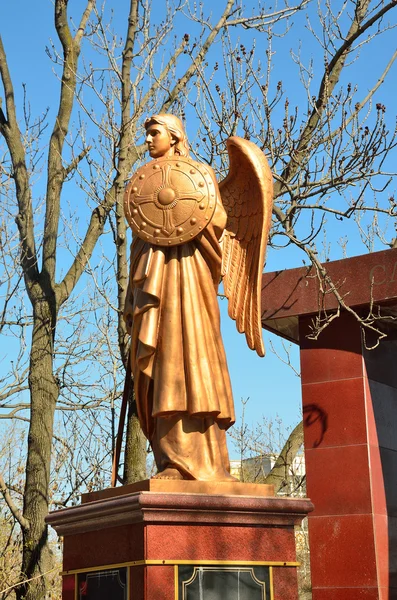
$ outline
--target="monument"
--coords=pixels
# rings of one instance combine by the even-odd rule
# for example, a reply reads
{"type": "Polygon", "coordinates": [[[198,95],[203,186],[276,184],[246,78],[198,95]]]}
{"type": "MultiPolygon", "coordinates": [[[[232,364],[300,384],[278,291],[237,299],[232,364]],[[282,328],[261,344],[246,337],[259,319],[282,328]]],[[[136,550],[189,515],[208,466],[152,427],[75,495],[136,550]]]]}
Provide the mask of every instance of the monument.
{"type": "Polygon", "coordinates": [[[221,335],[217,291],[222,276],[231,318],[236,320],[238,331],[245,334],[249,347],[264,356],[261,319],[261,280],[272,209],[272,176],[263,153],[253,143],[234,136],[227,141],[230,163],[229,175],[218,185],[212,168],[192,160],[182,122],[173,115],[154,115],[145,122],[147,147],[152,160],[135,172],[125,192],[125,215],[133,231],[129,283],[124,316],[131,339],[130,363],[140,424],[152,448],[158,472],[152,480],[84,495],[80,506],[52,513],[47,520],[64,538],[63,600],[115,598],[126,599],[247,600],[297,599],[294,527],[313,508],[309,500],[274,498],[272,486],[239,483],[231,476],[225,431],[235,422],[232,393],[221,335]]]}
{"type": "Polygon", "coordinates": [[[326,263],[327,272],[347,306],[328,326],[315,341],[309,337],[313,320],[319,313],[332,317],[338,310],[337,299],[328,289],[322,289],[313,268],[306,267],[264,274],[262,285],[263,326],[300,345],[307,490],[315,508],[309,515],[309,535],[313,600],[353,600],[357,599],[392,600],[397,599],[397,379],[395,366],[397,345],[397,249],[374,253],[326,263]],[[365,322],[379,329],[385,338],[363,328],[365,322]],[[356,316],[347,309],[354,309],[356,316]]]}

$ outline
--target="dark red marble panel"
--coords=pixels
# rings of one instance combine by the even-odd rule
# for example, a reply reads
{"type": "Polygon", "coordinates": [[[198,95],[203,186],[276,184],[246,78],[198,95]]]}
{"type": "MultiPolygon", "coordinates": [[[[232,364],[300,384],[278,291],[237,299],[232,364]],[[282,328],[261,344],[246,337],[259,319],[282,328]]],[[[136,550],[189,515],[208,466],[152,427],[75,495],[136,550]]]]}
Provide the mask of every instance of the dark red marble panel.
{"type": "Polygon", "coordinates": [[[147,530],[147,558],[158,560],[218,560],[295,561],[295,546],[293,528],[218,526],[199,524],[201,525],[148,525],[147,530]]]}
{"type": "Polygon", "coordinates": [[[136,566],[134,567],[130,567],[130,595],[129,600],[142,600],[146,597],[144,596],[145,592],[146,567],[140,566],[136,566]]]}
{"type": "Polygon", "coordinates": [[[298,600],[298,592],[297,573],[296,568],[290,567],[273,567],[273,582],[274,598],[277,600],[298,600]]]}
{"type": "MultiPolygon", "coordinates": [[[[397,250],[387,250],[355,257],[330,262],[325,265],[328,273],[349,306],[356,306],[369,304],[370,300],[391,302],[397,298],[397,250]]],[[[314,313],[318,311],[320,302],[328,308],[336,308],[338,302],[333,294],[329,293],[324,296],[319,293],[318,279],[313,268],[303,267],[301,268],[262,274],[262,320],[314,313]]]]}
{"type": "Polygon", "coordinates": [[[69,570],[78,569],[111,564],[121,563],[136,560],[140,560],[144,557],[143,534],[143,524],[136,524],[123,527],[117,527],[67,536],[64,539],[64,545],[63,570],[69,570]]]}
{"type": "Polygon", "coordinates": [[[318,340],[311,340],[306,337],[310,332],[311,319],[307,317],[300,318],[299,323],[301,374],[303,384],[363,377],[363,361],[361,351],[361,333],[357,322],[349,315],[342,315],[323,331],[318,340]]]}
{"type": "Polygon", "coordinates": [[[380,600],[378,590],[378,588],[370,587],[362,588],[355,588],[349,587],[343,588],[332,587],[328,588],[313,588],[312,593],[312,600],[380,600]]]}
{"type": "Polygon", "coordinates": [[[367,442],[366,414],[365,408],[364,381],[363,377],[345,380],[338,380],[330,382],[314,383],[302,385],[302,395],[304,423],[305,448],[310,448],[360,444],[367,442]]]}
{"type": "Polygon", "coordinates": [[[377,574],[373,530],[373,515],[350,515],[348,516],[313,517],[309,521],[309,534],[311,553],[312,584],[314,588],[335,588],[358,587],[366,588],[377,586],[377,574]]]}
{"type": "Polygon", "coordinates": [[[368,449],[366,445],[358,445],[329,448],[311,449],[305,451],[307,482],[307,492],[314,504],[315,508],[310,518],[322,515],[338,515],[372,513],[371,494],[368,463],[368,449]]]}
{"type": "Polygon", "coordinates": [[[75,600],[75,575],[64,575],[62,581],[62,600],[75,600]]]}
{"type": "Polygon", "coordinates": [[[174,570],[174,566],[150,566],[146,567],[146,580],[144,600],[175,600],[174,570]]]}

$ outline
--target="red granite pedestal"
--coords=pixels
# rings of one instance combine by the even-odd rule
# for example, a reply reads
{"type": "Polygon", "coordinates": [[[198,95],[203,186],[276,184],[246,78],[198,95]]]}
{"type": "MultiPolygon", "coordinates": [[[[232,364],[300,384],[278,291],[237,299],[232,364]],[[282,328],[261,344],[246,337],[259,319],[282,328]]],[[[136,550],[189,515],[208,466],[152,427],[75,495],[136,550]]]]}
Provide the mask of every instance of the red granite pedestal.
{"type": "MultiPolygon", "coordinates": [[[[133,600],[182,600],[181,587],[182,568],[232,569],[243,568],[250,570],[260,567],[265,568],[268,579],[266,598],[277,600],[298,600],[294,528],[312,508],[310,501],[299,499],[282,499],[267,496],[225,495],[214,494],[143,491],[131,492],[127,489],[119,488],[111,493],[86,495],[82,505],[51,513],[47,520],[64,539],[63,600],[74,600],[81,597],[78,591],[85,573],[105,572],[125,567],[127,571],[127,598],[133,600]]],[[[226,589],[222,597],[228,598],[226,589]]]]}
{"type": "Polygon", "coordinates": [[[305,269],[266,274],[263,279],[264,326],[300,344],[307,489],[316,509],[309,515],[309,531],[313,600],[397,600],[397,321],[392,320],[397,314],[397,249],[329,263],[325,267],[347,303],[366,317],[373,302],[373,313],[392,318],[377,321],[387,335],[374,350],[366,348],[376,341],[368,335],[364,338],[358,321],[346,311],[333,321],[316,340],[308,339],[313,319],[321,308],[330,315],[337,305],[331,293],[325,297],[319,292],[318,281],[313,273],[305,269]]]}

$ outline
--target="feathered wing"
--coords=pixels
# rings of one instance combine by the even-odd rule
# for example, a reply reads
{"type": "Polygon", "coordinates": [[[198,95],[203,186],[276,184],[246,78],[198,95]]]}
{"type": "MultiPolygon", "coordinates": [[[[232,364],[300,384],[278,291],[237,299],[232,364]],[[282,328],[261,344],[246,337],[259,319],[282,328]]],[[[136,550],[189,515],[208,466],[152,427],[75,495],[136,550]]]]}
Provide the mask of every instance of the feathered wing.
{"type": "Polygon", "coordinates": [[[229,173],[219,186],[223,204],[226,210],[228,218],[223,240],[222,274],[225,294],[228,299],[228,312],[230,317],[236,321],[238,331],[246,335],[248,346],[261,356],[265,355],[261,323],[261,282],[267,242],[270,228],[273,200],[273,179],[268,163],[264,154],[255,144],[234,135],[227,140],[227,147],[229,155],[229,173]]]}

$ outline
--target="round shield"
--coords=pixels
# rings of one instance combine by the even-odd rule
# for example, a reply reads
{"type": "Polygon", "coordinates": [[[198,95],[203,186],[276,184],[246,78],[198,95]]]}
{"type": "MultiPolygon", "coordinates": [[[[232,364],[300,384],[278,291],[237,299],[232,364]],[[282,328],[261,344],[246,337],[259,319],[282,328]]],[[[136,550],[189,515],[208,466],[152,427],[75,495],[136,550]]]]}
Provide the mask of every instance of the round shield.
{"type": "Polygon", "coordinates": [[[211,220],[216,206],[216,190],[210,171],[206,166],[195,161],[188,157],[173,156],[156,159],[139,168],[130,181],[125,191],[124,204],[126,218],[135,235],[155,245],[166,246],[179,245],[191,240],[204,230],[211,220]]]}

